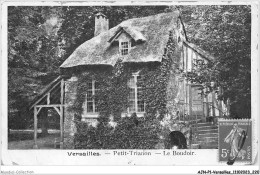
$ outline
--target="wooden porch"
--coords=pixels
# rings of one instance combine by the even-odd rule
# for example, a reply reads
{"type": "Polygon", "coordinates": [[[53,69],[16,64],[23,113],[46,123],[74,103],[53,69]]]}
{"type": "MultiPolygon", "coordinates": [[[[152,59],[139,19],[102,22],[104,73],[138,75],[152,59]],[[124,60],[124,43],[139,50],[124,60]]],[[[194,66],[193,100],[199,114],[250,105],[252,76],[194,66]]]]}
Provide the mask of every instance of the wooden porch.
{"type": "Polygon", "coordinates": [[[62,148],[63,150],[64,134],[64,87],[64,80],[63,78],[59,76],[48,85],[34,100],[31,104],[29,109],[32,110],[33,108],[34,118],[34,143],[33,148],[38,150],[37,139],[38,121],[38,117],[39,113],[43,110],[47,111],[44,117],[47,117],[48,113],[48,109],[53,108],[58,114],[60,118],[60,138],[58,139],[55,138],[53,141],[54,145],[54,149],[58,144],[61,150],[62,148]]]}
{"type": "Polygon", "coordinates": [[[202,85],[191,84],[187,80],[183,79],[179,79],[179,86],[180,92],[178,96],[179,100],[177,104],[178,106],[178,113],[176,118],[179,122],[183,122],[188,123],[191,127],[191,133],[192,137],[190,139],[190,148],[216,149],[218,146],[218,119],[223,117],[228,116],[229,110],[225,104],[221,101],[217,97],[220,92],[215,91],[211,92],[206,95],[202,91],[204,90],[202,85]]]}

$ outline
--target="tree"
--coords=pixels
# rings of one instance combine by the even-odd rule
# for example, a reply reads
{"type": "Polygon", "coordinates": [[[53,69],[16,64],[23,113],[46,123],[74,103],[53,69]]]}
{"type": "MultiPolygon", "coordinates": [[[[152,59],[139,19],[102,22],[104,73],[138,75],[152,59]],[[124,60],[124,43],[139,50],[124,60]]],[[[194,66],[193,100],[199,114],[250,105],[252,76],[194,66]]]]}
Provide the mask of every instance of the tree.
{"type": "Polygon", "coordinates": [[[250,6],[240,5],[242,6],[231,6],[223,5],[221,6],[179,6],[182,18],[185,24],[189,41],[196,44],[206,51],[212,54],[215,58],[212,63],[199,70],[193,70],[192,74],[187,75],[189,79],[196,82],[203,83],[210,87],[211,82],[216,82],[215,89],[219,86],[223,88],[222,94],[219,98],[225,101],[229,99],[231,103],[231,117],[238,118],[251,118],[251,38],[251,10],[250,6]]]}
{"type": "Polygon", "coordinates": [[[58,75],[58,68],[62,61],[59,57],[59,52],[57,36],[58,23],[54,24],[51,24],[52,20],[56,15],[59,8],[43,7],[20,7],[10,6],[8,9],[8,109],[8,124],[9,128],[23,128],[29,125],[32,120],[31,114],[27,112],[27,108],[30,102],[54,76],[58,75]]]}

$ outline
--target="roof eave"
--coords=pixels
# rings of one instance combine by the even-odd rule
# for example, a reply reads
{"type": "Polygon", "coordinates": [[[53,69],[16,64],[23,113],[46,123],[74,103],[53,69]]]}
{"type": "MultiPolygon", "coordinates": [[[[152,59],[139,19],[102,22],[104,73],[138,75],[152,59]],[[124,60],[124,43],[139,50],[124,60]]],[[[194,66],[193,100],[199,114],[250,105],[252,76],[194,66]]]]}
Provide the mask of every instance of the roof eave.
{"type": "Polygon", "coordinates": [[[146,40],[146,39],[141,32],[137,31],[133,29],[130,29],[125,27],[119,26],[115,33],[113,35],[108,41],[109,43],[113,43],[116,38],[123,32],[121,31],[124,31],[132,37],[135,41],[135,42],[140,41],[145,42],[146,40]],[[131,31],[130,33],[129,30],[131,30],[139,35],[139,37],[134,36],[131,31]]]}
{"type": "Polygon", "coordinates": [[[202,49],[198,48],[199,47],[194,44],[187,41],[183,41],[184,43],[185,44],[189,47],[191,48],[201,56],[209,61],[212,61],[216,59],[211,55],[205,51],[202,52],[202,49]]]}

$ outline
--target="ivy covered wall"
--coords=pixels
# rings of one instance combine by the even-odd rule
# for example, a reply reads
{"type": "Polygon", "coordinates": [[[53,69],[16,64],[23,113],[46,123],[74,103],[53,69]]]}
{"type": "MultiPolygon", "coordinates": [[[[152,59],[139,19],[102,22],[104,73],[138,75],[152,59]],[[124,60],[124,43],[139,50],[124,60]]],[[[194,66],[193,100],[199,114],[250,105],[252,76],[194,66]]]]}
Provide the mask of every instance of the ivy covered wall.
{"type": "MultiPolygon", "coordinates": [[[[99,82],[99,89],[93,97],[97,103],[97,107],[99,110],[99,115],[97,119],[98,123],[96,128],[102,129],[108,133],[114,132],[114,130],[105,128],[111,120],[111,119],[118,124],[126,123],[122,118],[122,114],[129,106],[128,100],[130,89],[128,83],[129,79],[132,77],[132,73],[139,72],[140,79],[137,86],[142,88],[141,100],[145,101],[145,110],[144,121],[149,120],[149,122],[156,120],[156,123],[164,118],[167,113],[175,114],[174,110],[176,110],[174,102],[177,92],[176,80],[175,75],[180,56],[178,46],[176,42],[176,38],[172,32],[169,35],[169,39],[164,51],[161,62],[139,63],[124,63],[119,59],[114,67],[98,67],[78,68],[77,70],[69,71],[74,78],[75,82],[70,79],[66,80],[66,89],[65,97],[66,101],[65,120],[65,140],[70,142],[65,147],[70,148],[75,146],[74,134],[76,133],[76,138],[82,138],[80,133],[85,130],[89,130],[92,126],[87,125],[82,122],[82,115],[85,109],[83,104],[86,102],[86,94],[89,82],[93,80],[99,82]]],[[[151,132],[153,131],[154,138],[159,139],[161,130],[160,127],[156,127],[157,131],[151,128],[151,132]]],[[[148,127],[147,131],[149,131],[149,127],[146,122],[142,125],[148,127]]],[[[95,137],[101,137],[102,133],[96,134],[95,137]]],[[[154,125],[150,123],[150,127],[154,127],[154,125]]],[[[148,144],[147,147],[154,147],[148,144]]],[[[157,141],[151,143],[155,144],[157,141]]]]}

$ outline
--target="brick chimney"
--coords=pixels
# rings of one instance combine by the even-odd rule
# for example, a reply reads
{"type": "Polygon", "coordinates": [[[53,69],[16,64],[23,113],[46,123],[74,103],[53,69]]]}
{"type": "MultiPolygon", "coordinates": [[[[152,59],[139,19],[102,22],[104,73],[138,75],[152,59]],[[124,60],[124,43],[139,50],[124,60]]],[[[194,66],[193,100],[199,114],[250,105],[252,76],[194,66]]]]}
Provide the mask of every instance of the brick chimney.
{"type": "Polygon", "coordinates": [[[109,27],[109,21],[106,16],[107,15],[105,15],[101,13],[97,13],[96,15],[95,13],[95,31],[94,36],[96,36],[103,32],[108,31],[109,27]]]}

